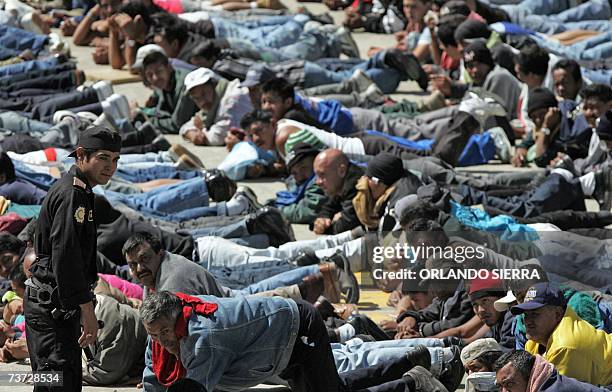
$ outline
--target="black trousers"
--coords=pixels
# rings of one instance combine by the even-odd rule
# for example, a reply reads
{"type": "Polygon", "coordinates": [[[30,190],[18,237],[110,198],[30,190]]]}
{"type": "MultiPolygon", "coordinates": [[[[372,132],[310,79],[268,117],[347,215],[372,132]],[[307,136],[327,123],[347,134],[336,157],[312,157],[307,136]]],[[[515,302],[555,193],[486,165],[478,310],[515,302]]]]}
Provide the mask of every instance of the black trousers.
{"type": "Polygon", "coordinates": [[[288,366],[279,376],[287,380],[293,392],[301,392],[411,392],[412,388],[401,376],[413,366],[406,358],[402,358],[365,369],[359,369],[338,375],[326,328],[320,315],[313,305],[301,300],[297,300],[300,319],[300,327],[288,366]]]}
{"type": "Polygon", "coordinates": [[[85,88],[84,91],[75,91],[41,102],[34,107],[32,111],[32,118],[44,121],[45,118],[51,118],[55,112],[59,110],[76,108],[91,104],[98,104],[99,102],[96,91],[92,88],[85,88]]]}
{"type": "Polygon", "coordinates": [[[76,87],[76,78],[74,70],[68,70],[51,75],[41,76],[25,80],[15,81],[3,87],[6,91],[13,92],[25,89],[42,89],[61,90],[70,89],[76,87]]]}
{"type": "Polygon", "coordinates": [[[36,299],[29,296],[30,289],[26,287],[26,292],[24,304],[24,314],[27,321],[26,326],[27,342],[31,363],[32,371],[57,371],[62,373],[63,379],[63,386],[52,387],[48,385],[34,385],[34,392],[82,391],[82,383],[81,350],[78,340],[81,334],[80,321],[80,312],[77,311],[74,316],[66,320],[56,320],[51,316],[52,305],[40,305],[36,299]]]}
{"type": "Polygon", "coordinates": [[[77,66],[73,63],[63,63],[55,67],[47,69],[41,70],[35,70],[26,72],[19,74],[0,77],[0,86],[8,86],[13,83],[25,80],[29,80],[45,76],[54,75],[58,74],[64,71],[75,70],[77,66]]]}
{"type": "Polygon", "coordinates": [[[455,117],[449,120],[448,131],[441,134],[438,141],[437,139],[430,150],[422,150],[412,149],[398,144],[382,136],[364,135],[360,137],[364,145],[364,150],[367,155],[376,155],[381,152],[388,152],[406,160],[429,156],[436,157],[452,166],[456,166],[459,158],[471,136],[479,127],[477,120],[467,113],[459,112],[455,117]]]}

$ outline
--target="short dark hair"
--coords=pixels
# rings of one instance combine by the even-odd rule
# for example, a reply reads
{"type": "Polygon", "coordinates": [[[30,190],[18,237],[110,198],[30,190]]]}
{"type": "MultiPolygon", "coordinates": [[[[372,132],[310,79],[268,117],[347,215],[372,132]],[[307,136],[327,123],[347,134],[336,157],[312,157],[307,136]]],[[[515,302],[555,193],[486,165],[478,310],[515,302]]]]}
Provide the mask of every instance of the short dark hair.
{"type": "Polygon", "coordinates": [[[189,57],[202,57],[208,59],[218,59],[223,49],[213,40],[209,39],[205,39],[194,47],[189,57]]]}
{"type": "Polygon", "coordinates": [[[549,53],[544,49],[537,45],[528,45],[523,48],[516,57],[515,61],[522,73],[532,73],[541,76],[545,76],[548,71],[549,53]]]}
{"type": "Polygon", "coordinates": [[[575,60],[569,59],[561,59],[553,66],[552,70],[553,72],[558,69],[562,69],[568,72],[576,82],[582,83],[582,75],[581,71],[580,66],[575,60]]]}
{"type": "Polygon", "coordinates": [[[18,284],[19,284],[19,286],[23,287],[25,286],[25,282],[27,278],[25,273],[24,271],[24,267],[23,262],[18,262],[12,269],[9,274],[9,280],[18,284]]]}
{"type": "Polygon", "coordinates": [[[246,131],[253,123],[258,122],[267,123],[265,124],[271,123],[272,119],[271,113],[260,109],[256,109],[244,115],[241,120],[240,123],[241,128],[246,131]]]}
{"type": "Polygon", "coordinates": [[[169,64],[169,60],[167,56],[163,53],[158,51],[155,51],[151,53],[144,57],[143,62],[143,67],[142,65],[143,73],[145,68],[151,65],[157,64],[161,64],[165,65],[169,64]]]}
{"type": "Polygon", "coordinates": [[[421,243],[434,244],[438,246],[444,246],[449,243],[449,239],[445,233],[441,225],[435,221],[424,218],[417,218],[409,222],[405,227],[406,237],[409,243],[419,244],[421,243]]]}
{"type": "Polygon", "coordinates": [[[460,14],[449,14],[441,17],[438,24],[438,37],[443,44],[448,47],[449,46],[457,47],[458,45],[455,39],[454,34],[456,29],[462,22],[466,20],[466,17],[460,14]]]}
{"type": "Polygon", "coordinates": [[[522,350],[513,350],[502,355],[495,363],[493,369],[496,373],[497,372],[509,363],[512,363],[512,365],[521,375],[525,380],[529,380],[533,366],[535,362],[535,357],[526,351],[522,350]]]}
{"type": "Polygon", "coordinates": [[[289,98],[293,99],[295,95],[294,86],[288,82],[285,78],[274,78],[269,80],[262,85],[262,93],[271,93],[275,94],[284,100],[289,98]]]}
{"type": "Polygon", "coordinates": [[[132,0],[127,3],[122,4],[119,8],[119,13],[124,13],[134,18],[139,14],[148,28],[153,24],[153,22],[150,15],[166,11],[156,5],[152,2],[146,2],[142,0],[132,0]]]}
{"type": "Polygon", "coordinates": [[[497,360],[503,355],[503,351],[488,351],[483,353],[475,359],[477,360],[485,366],[490,371],[492,371],[497,360]]]}
{"type": "Polygon", "coordinates": [[[14,181],[16,177],[15,173],[15,169],[12,160],[6,152],[2,151],[0,153],[0,173],[5,175],[7,181],[14,181]]]}
{"type": "Polygon", "coordinates": [[[609,85],[601,84],[592,84],[583,88],[580,94],[584,102],[588,99],[596,99],[602,102],[606,103],[612,100],[612,89],[609,85]]]}
{"type": "Polygon", "coordinates": [[[139,232],[134,234],[127,239],[122,248],[122,253],[124,257],[127,261],[127,256],[146,243],[148,243],[151,247],[154,252],[157,253],[163,249],[163,246],[159,238],[148,232],[139,232]]]}
{"type": "Polygon", "coordinates": [[[188,40],[190,29],[188,23],[177,16],[166,12],[160,12],[151,15],[151,22],[152,22],[147,39],[151,40],[154,35],[158,34],[164,37],[169,43],[177,39],[181,45],[181,46],[188,40]]]}
{"type": "Polygon", "coordinates": [[[450,15],[457,15],[468,16],[471,11],[466,2],[462,0],[452,0],[444,3],[443,7],[448,8],[448,13],[443,16],[450,15]]]}
{"type": "Polygon", "coordinates": [[[26,244],[14,235],[10,233],[6,232],[0,232],[0,253],[11,252],[20,255],[22,254],[25,248],[26,244]]]}
{"type": "Polygon", "coordinates": [[[440,211],[432,204],[425,201],[419,200],[403,210],[400,219],[400,223],[402,226],[406,226],[414,220],[419,218],[434,221],[438,219],[440,211]]]}

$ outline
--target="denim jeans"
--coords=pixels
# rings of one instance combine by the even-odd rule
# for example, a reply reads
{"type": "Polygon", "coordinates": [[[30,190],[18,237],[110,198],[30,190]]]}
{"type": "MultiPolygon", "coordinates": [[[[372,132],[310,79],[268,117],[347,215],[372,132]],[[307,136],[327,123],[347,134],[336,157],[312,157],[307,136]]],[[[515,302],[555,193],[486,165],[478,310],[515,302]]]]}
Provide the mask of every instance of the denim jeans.
{"type": "Polygon", "coordinates": [[[47,59],[27,61],[20,63],[2,66],[0,68],[0,76],[6,76],[16,74],[20,74],[24,72],[35,70],[42,70],[52,68],[56,66],[59,62],[56,57],[45,58],[47,59]]]}
{"type": "Polygon", "coordinates": [[[607,0],[591,0],[578,6],[569,8],[568,2],[561,0],[527,0],[518,5],[508,5],[499,7],[509,14],[511,21],[528,29],[547,34],[553,34],[574,29],[583,29],[587,30],[592,29],[603,32],[607,31],[606,23],[588,23],[591,21],[607,21],[610,17],[610,7],[607,0]]]}
{"type": "Polygon", "coordinates": [[[350,70],[338,71],[331,71],[318,64],[310,62],[306,62],[304,67],[305,77],[305,88],[328,84],[339,83],[348,78],[358,69],[363,70],[376,84],[386,95],[395,91],[401,80],[400,73],[396,70],[387,66],[384,62],[384,52],[378,52],[368,60],[354,66],[350,70]]]}
{"type": "Polygon", "coordinates": [[[280,16],[264,18],[260,21],[235,22],[222,18],[212,18],[215,28],[215,37],[229,39],[230,38],[246,40],[259,47],[268,48],[280,48],[295,43],[302,33],[304,24],[308,21],[308,17],[304,15],[300,17],[296,15],[296,17],[280,16]]]}
{"type": "Polygon", "coordinates": [[[172,164],[173,166],[173,161],[170,157],[168,153],[163,151],[161,152],[152,152],[140,154],[122,154],[119,161],[119,166],[132,166],[136,168],[152,167],[159,163],[160,164],[172,164]],[[138,165],[143,163],[146,165],[138,165]]]}
{"type": "Polygon", "coordinates": [[[45,35],[40,35],[17,28],[11,27],[7,25],[0,25],[0,46],[21,52],[22,51],[28,49],[32,50],[32,52],[37,53],[42,50],[49,38],[45,35]]]}
{"type": "Polygon", "coordinates": [[[177,179],[186,180],[198,177],[202,177],[202,172],[198,171],[190,171],[178,169],[172,165],[157,165],[149,167],[134,167],[128,164],[129,165],[121,165],[117,170],[115,175],[129,181],[136,183],[140,183],[158,179],[177,179]]]}
{"type": "Polygon", "coordinates": [[[56,179],[48,174],[35,171],[27,165],[23,163],[16,160],[12,160],[15,170],[16,177],[27,181],[35,185],[40,188],[45,190],[49,190],[51,186],[55,183],[56,179]]]}
{"type": "Polygon", "coordinates": [[[171,216],[180,214],[188,210],[193,210],[208,206],[209,199],[205,181],[198,177],[175,184],[160,187],[151,191],[135,195],[131,195],[127,196],[120,193],[108,191],[104,192],[104,196],[111,202],[120,202],[138,211],[155,216],[171,216]]]}
{"type": "Polygon", "coordinates": [[[30,119],[15,112],[8,111],[6,112],[0,113],[0,128],[16,133],[30,133],[32,136],[37,135],[39,136],[46,133],[52,126],[52,125],[39,121],[30,119]]]}
{"type": "Polygon", "coordinates": [[[570,45],[563,45],[558,42],[535,35],[529,36],[535,39],[538,45],[562,57],[577,60],[597,60],[612,57],[612,31],[600,34],[570,45]]]}
{"type": "Polygon", "coordinates": [[[233,243],[227,240],[216,237],[200,237],[196,239],[196,245],[199,256],[200,263],[206,268],[210,270],[216,267],[227,267],[232,268],[236,266],[253,264],[265,262],[270,262],[270,260],[287,260],[295,257],[304,249],[308,248],[315,251],[320,250],[324,250],[330,253],[330,248],[340,247],[347,242],[352,242],[350,232],[346,232],[331,236],[325,236],[312,240],[295,241],[284,244],[277,248],[273,247],[269,247],[265,249],[257,249],[240,246],[233,243]]]}
{"type": "Polygon", "coordinates": [[[612,85],[612,70],[606,69],[598,69],[594,70],[587,68],[581,68],[582,76],[588,79],[593,83],[600,84],[612,85]]]}
{"type": "Polygon", "coordinates": [[[271,63],[289,60],[303,60],[312,61],[326,57],[338,57],[341,52],[341,44],[334,37],[332,33],[316,30],[309,30],[301,33],[299,37],[295,43],[277,48],[261,47],[247,40],[241,39],[228,39],[232,48],[239,52],[246,51],[252,54],[257,53],[263,61],[271,63]]]}
{"type": "Polygon", "coordinates": [[[273,290],[279,287],[288,286],[301,283],[304,278],[310,275],[317,274],[320,270],[319,265],[314,265],[297,268],[287,263],[283,264],[274,262],[272,263],[262,263],[251,265],[238,266],[233,268],[223,267],[214,268],[211,272],[223,286],[232,288],[236,294],[245,295],[255,294],[260,292],[273,290]]]}
{"type": "Polygon", "coordinates": [[[427,347],[430,352],[431,358],[431,371],[439,373],[443,364],[444,354],[444,344],[441,339],[433,338],[422,338],[395,340],[368,342],[364,342],[358,338],[354,338],[343,344],[337,343],[331,343],[334,359],[339,373],[367,367],[405,356],[407,352],[418,345],[423,345],[427,347]]]}

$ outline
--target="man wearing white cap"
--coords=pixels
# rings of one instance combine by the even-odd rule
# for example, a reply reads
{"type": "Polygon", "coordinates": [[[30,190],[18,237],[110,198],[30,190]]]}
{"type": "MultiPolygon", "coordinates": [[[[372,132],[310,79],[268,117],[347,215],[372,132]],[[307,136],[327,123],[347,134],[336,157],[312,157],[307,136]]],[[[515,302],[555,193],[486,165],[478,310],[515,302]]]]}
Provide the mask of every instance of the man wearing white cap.
{"type": "Polygon", "coordinates": [[[185,90],[200,110],[193,118],[182,126],[179,133],[186,139],[197,145],[224,145],[226,136],[231,127],[240,127],[240,119],[247,113],[253,110],[249,95],[248,89],[240,86],[240,80],[236,79],[229,81],[207,68],[198,68],[188,74],[185,78],[185,90]]]}
{"type": "MultiPolygon", "coordinates": [[[[138,74],[142,69],[144,58],[151,53],[158,52],[166,55],[166,54],[163,48],[156,44],[147,44],[140,47],[136,53],[135,62],[131,65],[130,70],[138,74]]],[[[198,67],[179,59],[175,58],[168,58],[170,65],[175,69],[181,69],[190,72],[198,67]]]]}

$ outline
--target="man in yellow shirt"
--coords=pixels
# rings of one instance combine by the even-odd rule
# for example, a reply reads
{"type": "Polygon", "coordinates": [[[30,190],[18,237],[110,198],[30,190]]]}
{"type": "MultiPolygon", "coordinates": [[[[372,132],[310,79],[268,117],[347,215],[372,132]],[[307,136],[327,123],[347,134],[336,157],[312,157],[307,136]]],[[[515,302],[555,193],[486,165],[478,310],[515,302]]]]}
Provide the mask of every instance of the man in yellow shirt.
{"type": "Polygon", "coordinates": [[[612,384],[612,335],[596,329],[578,316],[572,308],[567,306],[559,285],[552,283],[537,283],[528,290],[523,303],[510,309],[514,315],[525,314],[525,323],[528,340],[525,349],[532,354],[539,354],[556,367],[560,374],[574,378],[595,385],[607,385],[612,384]]]}

